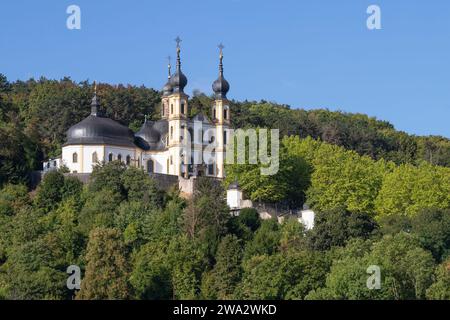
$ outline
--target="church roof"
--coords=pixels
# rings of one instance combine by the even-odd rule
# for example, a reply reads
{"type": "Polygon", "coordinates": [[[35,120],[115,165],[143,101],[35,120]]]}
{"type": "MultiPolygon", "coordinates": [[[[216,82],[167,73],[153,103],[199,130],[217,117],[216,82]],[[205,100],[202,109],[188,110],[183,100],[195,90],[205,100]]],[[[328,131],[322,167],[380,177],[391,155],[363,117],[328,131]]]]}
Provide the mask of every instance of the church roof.
{"type": "Polygon", "coordinates": [[[155,122],[151,121],[145,121],[140,130],[135,134],[137,141],[138,146],[145,150],[162,150],[166,149],[165,138],[168,132],[168,121],[164,119],[155,122]]]}
{"type": "Polygon", "coordinates": [[[130,147],[135,147],[134,140],[134,133],[128,128],[111,119],[91,114],[85,119],[71,127],[67,132],[67,142],[63,145],[90,144],[105,144],[130,147]]]}
{"type": "Polygon", "coordinates": [[[205,123],[210,124],[211,122],[208,117],[201,112],[199,113],[192,118],[191,121],[197,121],[205,123]]]}

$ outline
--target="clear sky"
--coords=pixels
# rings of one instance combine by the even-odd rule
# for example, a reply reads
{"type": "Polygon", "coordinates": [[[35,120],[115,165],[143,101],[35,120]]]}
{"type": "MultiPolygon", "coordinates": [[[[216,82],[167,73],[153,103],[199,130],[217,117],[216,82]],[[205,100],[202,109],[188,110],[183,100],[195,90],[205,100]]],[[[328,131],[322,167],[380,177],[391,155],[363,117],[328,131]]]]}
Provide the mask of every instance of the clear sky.
{"type": "Polygon", "coordinates": [[[196,89],[211,94],[211,84],[217,76],[218,53],[217,44],[222,41],[225,45],[224,54],[225,75],[231,86],[229,98],[257,100],[263,99],[288,104],[295,108],[326,108],[367,114],[393,123],[397,129],[420,135],[434,134],[450,137],[450,1],[446,0],[239,0],[194,0],[190,1],[130,0],[42,0],[38,1],[2,0],[0,4],[0,73],[4,73],[10,80],[45,77],[59,79],[67,75],[77,81],[85,80],[140,85],[161,89],[166,80],[166,55],[175,56],[175,38],[178,34],[182,39],[182,68],[188,79],[187,94],[196,89]],[[366,27],[367,7],[372,4],[380,5],[382,30],[371,30],[366,27]],[[81,30],[70,30],[66,27],[67,7],[74,4],[81,8],[81,30]]]}

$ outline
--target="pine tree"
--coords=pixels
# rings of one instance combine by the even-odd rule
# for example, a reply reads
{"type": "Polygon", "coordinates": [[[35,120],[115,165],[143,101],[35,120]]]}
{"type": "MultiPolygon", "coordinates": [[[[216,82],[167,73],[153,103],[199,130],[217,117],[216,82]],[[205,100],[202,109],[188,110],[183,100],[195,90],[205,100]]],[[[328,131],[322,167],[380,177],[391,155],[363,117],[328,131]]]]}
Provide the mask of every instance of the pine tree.
{"type": "Polygon", "coordinates": [[[114,229],[98,228],[91,231],[88,244],[86,257],[87,265],[84,278],[82,280],[81,289],[77,296],[77,299],[125,299],[129,297],[129,287],[127,281],[129,269],[126,258],[126,252],[120,232],[114,229]]]}

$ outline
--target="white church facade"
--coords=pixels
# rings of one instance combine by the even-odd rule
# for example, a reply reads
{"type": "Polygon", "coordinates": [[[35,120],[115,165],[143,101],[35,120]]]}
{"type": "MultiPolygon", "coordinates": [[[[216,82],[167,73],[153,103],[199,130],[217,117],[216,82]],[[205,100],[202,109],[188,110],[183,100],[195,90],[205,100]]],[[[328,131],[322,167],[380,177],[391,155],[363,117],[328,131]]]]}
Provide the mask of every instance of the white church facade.
{"type": "Polygon", "coordinates": [[[223,75],[223,60],[222,45],[220,49],[219,75],[212,85],[215,99],[211,107],[211,112],[210,116],[198,114],[190,119],[189,110],[188,95],[184,93],[184,89],[187,84],[187,79],[181,70],[180,47],[177,40],[177,60],[175,73],[171,74],[170,61],[168,66],[169,72],[168,81],[164,87],[161,102],[161,119],[157,121],[151,121],[146,119],[139,131],[135,133],[127,127],[105,116],[100,105],[96,90],[91,105],[91,112],[88,117],[71,127],[67,132],[67,139],[62,148],[61,158],[44,162],[44,172],[64,166],[72,173],[90,173],[97,164],[119,160],[130,166],[141,168],[150,173],[155,173],[180,176],[186,178],[203,175],[219,178],[224,178],[225,147],[230,133],[230,110],[226,95],[230,87],[223,75]]]}

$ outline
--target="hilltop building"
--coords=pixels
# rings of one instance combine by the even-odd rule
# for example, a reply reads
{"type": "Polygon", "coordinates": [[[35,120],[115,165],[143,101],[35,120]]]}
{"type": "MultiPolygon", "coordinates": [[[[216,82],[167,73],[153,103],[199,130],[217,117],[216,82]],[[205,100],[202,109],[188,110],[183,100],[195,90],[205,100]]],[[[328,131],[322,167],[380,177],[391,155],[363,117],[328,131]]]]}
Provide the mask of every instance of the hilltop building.
{"type": "Polygon", "coordinates": [[[171,66],[169,60],[168,71],[168,82],[164,85],[161,103],[161,119],[157,121],[151,121],[146,119],[139,131],[135,133],[127,127],[105,116],[102,110],[96,90],[92,99],[90,116],[71,127],[67,132],[67,139],[62,148],[62,155],[60,159],[52,159],[44,163],[44,172],[66,166],[71,173],[84,174],[90,174],[96,164],[118,160],[123,162],[128,166],[142,168],[149,173],[172,175],[186,178],[203,175],[222,179],[225,175],[224,168],[225,147],[229,133],[230,119],[231,115],[227,97],[230,86],[223,74],[223,46],[219,46],[220,50],[219,61],[219,74],[217,79],[213,82],[212,87],[215,99],[211,107],[211,115],[198,114],[190,119],[188,97],[184,90],[188,81],[181,68],[180,47],[180,41],[177,37],[177,57],[175,73],[171,74],[171,66]]]}

